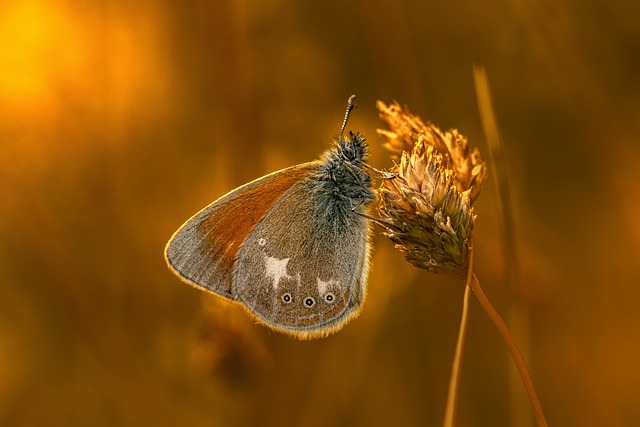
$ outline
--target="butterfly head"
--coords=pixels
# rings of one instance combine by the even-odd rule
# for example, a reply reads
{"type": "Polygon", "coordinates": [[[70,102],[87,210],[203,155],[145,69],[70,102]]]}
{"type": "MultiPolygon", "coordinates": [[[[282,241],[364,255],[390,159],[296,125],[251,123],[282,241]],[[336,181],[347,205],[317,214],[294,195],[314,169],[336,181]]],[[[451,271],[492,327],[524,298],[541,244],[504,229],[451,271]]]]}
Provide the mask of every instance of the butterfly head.
{"type": "Polygon", "coordinates": [[[347,135],[341,134],[336,140],[336,150],[339,157],[343,162],[346,162],[361,168],[369,153],[369,147],[363,135],[359,132],[355,133],[351,131],[347,135]]]}

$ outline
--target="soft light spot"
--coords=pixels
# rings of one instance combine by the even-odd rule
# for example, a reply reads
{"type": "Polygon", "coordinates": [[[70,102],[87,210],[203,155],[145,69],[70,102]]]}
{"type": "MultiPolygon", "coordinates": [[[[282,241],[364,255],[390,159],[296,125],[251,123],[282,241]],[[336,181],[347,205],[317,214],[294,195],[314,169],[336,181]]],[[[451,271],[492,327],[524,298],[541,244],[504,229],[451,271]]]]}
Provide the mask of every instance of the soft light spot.
{"type": "Polygon", "coordinates": [[[266,240],[264,238],[260,238],[258,241],[259,246],[265,246],[266,244],[266,240]]]}
{"type": "Polygon", "coordinates": [[[273,280],[273,286],[274,290],[277,290],[279,283],[282,278],[291,278],[291,276],[287,274],[287,265],[289,261],[289,258],[281,259],[273,258],[275,257],[265,256],[265,262],[266,276],[273,280]]]}

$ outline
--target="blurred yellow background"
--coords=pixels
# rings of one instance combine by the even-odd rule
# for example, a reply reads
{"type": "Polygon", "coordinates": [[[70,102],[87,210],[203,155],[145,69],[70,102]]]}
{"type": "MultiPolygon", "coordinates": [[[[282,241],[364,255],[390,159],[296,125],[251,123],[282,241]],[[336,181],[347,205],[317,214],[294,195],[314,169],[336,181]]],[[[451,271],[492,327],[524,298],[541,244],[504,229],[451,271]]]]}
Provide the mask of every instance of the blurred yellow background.
{"type": "MultiPolygon", "coordinates": [[[[377,230],[368,295],[363,314],[335,336],[310,342],[299,342],[256,325],[244,312],[184,285],[167,270],[162,252],[167,239],[190,215],[236,186],[274,170],[317,158],[339,131],[348,95],[358,94],[349,127],[364,132],[372,146],[371,164],[381,169],[392,165],[379,145],[376,99],[406,103],[413,112],[445,129],[455,127],[490,160],[473,91],[472,64],[485,63],[508,160],[520,270],[517,290],[507,289],[501,235],[502,225],[491,162],[490,178],[476,206],[476,273],[499,311],[506,315],[515,298],[526,308],[517,339],[525,347],[535,383],[550,426],[640,426],[640,265],[640,144],[640,4],[636,1],[525,0],[503,1],[220,1],[165,2],[4,0],[0,8],[0,425],[137,426],[141,425],[228,426],[332,426],[441,425],[464,288],[459,280],[413,269],[377,230]]],[[[459,426],[527,425],[531,415],[521,388],[508,386],[511,361],[499,336],[474,300],[463,362],[458,415],[459,426]]]]}

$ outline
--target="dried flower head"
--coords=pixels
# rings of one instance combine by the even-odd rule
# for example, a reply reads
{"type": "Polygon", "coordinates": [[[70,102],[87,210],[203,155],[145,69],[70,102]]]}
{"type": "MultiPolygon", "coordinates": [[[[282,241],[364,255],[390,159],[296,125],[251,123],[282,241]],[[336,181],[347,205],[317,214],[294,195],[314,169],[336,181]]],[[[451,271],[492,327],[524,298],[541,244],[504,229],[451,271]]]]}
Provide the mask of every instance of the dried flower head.
{"type": "Polygon", "coordinates": [[[406,259],[415,266],[435,272],[465,272],[468,260],[468,243],[473,227],[475,215],[471,205],[478,196],[486,178],[486,166],[477,149],[470,151],[466,139],[456,131],[443,132],[431,123],[424,124],[419,117],[413,115],[395,103],[388,107],[378,100],[381,118],[389,125],[390,130],[378,130],[385,139],[384,146],[395,155],[401,154],[401,162],[391,170],[396,177],[384,181],[379,191],[379,214],[388,227],[386,234],[404,254],[406,259]]]}

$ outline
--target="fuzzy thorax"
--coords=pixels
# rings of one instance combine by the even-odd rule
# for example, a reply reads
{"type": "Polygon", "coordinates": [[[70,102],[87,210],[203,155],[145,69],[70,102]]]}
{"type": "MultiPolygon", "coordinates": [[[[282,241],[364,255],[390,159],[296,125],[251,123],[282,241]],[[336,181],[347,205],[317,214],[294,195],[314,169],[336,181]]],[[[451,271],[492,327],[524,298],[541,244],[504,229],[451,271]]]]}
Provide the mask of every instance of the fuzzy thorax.
{"type": "Polygon", "coordinates": [[[336,139],[334,148],[325,152],[321,160],[317,178],[317,185],[315,189],[319,196],[327,199],[327,209],[332,208],[335,212],[325,212],[326,215],[337,216],[345,218],[365,212],[365,208],[376,198],[372,187],[370,174],[363,167],[364,163],[368,154],[368,146],[363,134],[350,132],[346,135],[341,135],[336,139]]]}

